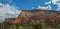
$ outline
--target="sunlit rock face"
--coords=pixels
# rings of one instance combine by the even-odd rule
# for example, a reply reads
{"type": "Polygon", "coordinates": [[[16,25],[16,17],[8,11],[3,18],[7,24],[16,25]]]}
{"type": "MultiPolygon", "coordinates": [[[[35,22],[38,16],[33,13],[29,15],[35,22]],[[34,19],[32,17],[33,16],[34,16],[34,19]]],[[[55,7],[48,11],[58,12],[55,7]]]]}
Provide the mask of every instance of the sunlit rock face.
{"type": "Polygon", "coordinates": [[[22,10],[22,11],[18,16],[16,20],[13,22],[16,24],[22,21],[22,19],[24,23],[28,22],[29,20],[33,21],[32,20],[36,21],[41,20],[45,20],[43,21],[47,23],[51,22],[55,22],[53,21],[57,22],[55,20],[58,19],[57,21],[59,20],[57,16],[59,16],[60,18],[59,14],[60,16],[60,12],[58,11],[46,10],[40,9],[36,9],[38,10],[22,10]]]}

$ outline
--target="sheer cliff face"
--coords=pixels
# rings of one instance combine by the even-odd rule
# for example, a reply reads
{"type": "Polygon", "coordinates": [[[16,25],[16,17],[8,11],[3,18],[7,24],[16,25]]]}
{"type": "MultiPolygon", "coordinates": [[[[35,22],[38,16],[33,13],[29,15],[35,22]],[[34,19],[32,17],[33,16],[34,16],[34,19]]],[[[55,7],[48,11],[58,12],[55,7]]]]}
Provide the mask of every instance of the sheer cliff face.
{"type": "MultiPolygon", "coordinates": [[[[27,20],[35,20],[33,21],[44,20],[46,22],[54,22],[56,19],[60,19],[60,12],[48,10],[23,10],[21,14],[20,13],[15,21],[15,23],[18,23],[23,20],[25,23],[29,21],[27,20]]],[[[59,20],[57,20],[57,21],[58,21],[59,20]]]]}

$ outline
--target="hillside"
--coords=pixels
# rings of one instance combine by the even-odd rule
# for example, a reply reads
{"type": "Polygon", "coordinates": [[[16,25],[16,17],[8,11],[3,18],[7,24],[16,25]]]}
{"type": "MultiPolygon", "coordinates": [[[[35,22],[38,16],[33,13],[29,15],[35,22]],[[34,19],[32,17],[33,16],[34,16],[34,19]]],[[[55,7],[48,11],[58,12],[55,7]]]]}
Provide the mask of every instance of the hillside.
{"type": "Polygon", "coordinates": [[[51,11],[51,10],[24,10],[19,14],[16,20],[15,23],[20,22],[21,20],[24,20],[24,22],[28,22],[28,20],[35,20],[35,21],[38,21],[38,20],[44,20],[44,21],[47,21],[48,20],[52,22],[54,22],[56,20],[56,21],[60,19],[59,17],[60,17],[60,11],[51,11]],[[48,19],[46,20],[46,19],[48,19]],[[58,19],[56,20],[56,19],[58,19]]]}
{"type": "Polygon", "coordinates": [[[56,11],[48,10],[40,9],[36,9],[38,10],[22,10],[22,11],[18,16],[18,17],[14,19],[12,18],[13,19],[9,18],[8,19],[11,19],[9,23],[9,20],[8,21],[4,20],[8,23],[2,23],[1,27],[2,26],[1,28],[6,29],[6,28],[11,29],[9,28],[13,29],[58,29],[59,28],[60,29],[60,11],[56,11]],[[14,28],[12,28],[12,27],[13,27],[14,28]]]}

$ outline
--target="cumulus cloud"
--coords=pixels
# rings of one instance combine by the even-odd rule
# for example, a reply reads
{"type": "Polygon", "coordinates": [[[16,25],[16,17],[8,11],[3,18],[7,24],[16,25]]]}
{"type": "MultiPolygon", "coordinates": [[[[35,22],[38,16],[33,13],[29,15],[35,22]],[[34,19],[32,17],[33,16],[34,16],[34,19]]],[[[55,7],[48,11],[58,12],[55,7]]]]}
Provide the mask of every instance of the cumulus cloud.
{"type": "Polygon", "coordinates": [[[58,9],[57,7],[56,11],[60,11],[60,0],[52,0],[48,2],[45,2],[45,4],[51,4],[51,3],[55,5],[57,5],[58,9]]]}
{"type": "Polygon", "coordinates": [[[32,9],[35,9],[35,7],[32,7],[32,9]]]}
{"type": "Polygon", "coordinates": [[[45,10],[49,9],[47,10],[52,10],[51,6],[49,5],[45,7],[43,7],[39,5],[36,9],[47,9],[45,10]]]}
{"type": "Polygon", "coordinates": [[[52,0],[53,5],[54,4],[58,4],[56,2],[59,0],[52,0]]]}
{"type": "Polygon", "coordinates": [[[6,18],[16,18],[21,11],[22,10],[17,10],[17,8],[13,6],[11,6],[8,4],[4,4],[0,3],[0,20],[2,20],[2,21],[6,18]]]}
{"type": "Polygon", "coordinates": [[[51,1],[47,2],[44,3],[46,4],[51,4],[51,1]]]}
{"type": "Polygon", "coordinates": [[[52,0],[52,3],[56,5],[57,5],[58,9],[57,7],[56,11],[60,11],[60,0],[52,0]]]}

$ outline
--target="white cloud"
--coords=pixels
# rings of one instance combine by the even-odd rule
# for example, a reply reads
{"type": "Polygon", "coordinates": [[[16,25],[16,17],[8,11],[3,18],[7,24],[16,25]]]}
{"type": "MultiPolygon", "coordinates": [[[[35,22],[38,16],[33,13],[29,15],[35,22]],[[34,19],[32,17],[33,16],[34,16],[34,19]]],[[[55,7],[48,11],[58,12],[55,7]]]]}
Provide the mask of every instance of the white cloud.
{"type": "Polygon", "coordinates": [[[56,11],[60,11],[60,0],[52,0],[52,3],[56,5],[57,5],[58,9],[57,7],[56,11]]]}
{"type": "Polygon", "coordinates": [[[32,7],[32,9],[35,9],[35,7],[32,7]]]}
{"type": "Polygon", "coordinates": [[[51,4],[51,3],[55,5],[57,5],[58,9],[57,7],[56,11],[60,11],[60,0],[52,0],[48,2],[45,2],[45,4],[51,4]]]}
{"type": "Polygon", "coordinates": [[[52,10],[51,6],[49,5],[45,7],[41,7],[40,5],[36,8],[39,9],[47,9],[45,10],[49,9],[47,10],[52,10]]]}
{"type": "Polygon", "coordinates": [[[51,1],[47,2],[44,3],[46,4],[51,4],[51,1]]]}
{"type": "Polygon", "coordinates": [[[54,4],[58,4],[56,2],[59,0],[52,0],[53,5],[54,4]]]}
{"type": "Polygon", "coordinates": [[[60,11],[60,8],[57,8],[56,11],[60,11]]]}
{"type": "Polygon", "coordinates": [[[0,20],[2,20],[3,22],[4,18],[16,18],[21,11],[20,10],[17,10],[17,8],[13,6],[11,6],[9,4],[2,4],[2,3],[0,3],[0,16],[2,16],[0,17],[1,18],[0,20]],[[2,17],[2,18],[1,17],[2,17]]]}

